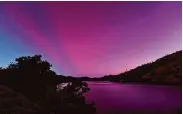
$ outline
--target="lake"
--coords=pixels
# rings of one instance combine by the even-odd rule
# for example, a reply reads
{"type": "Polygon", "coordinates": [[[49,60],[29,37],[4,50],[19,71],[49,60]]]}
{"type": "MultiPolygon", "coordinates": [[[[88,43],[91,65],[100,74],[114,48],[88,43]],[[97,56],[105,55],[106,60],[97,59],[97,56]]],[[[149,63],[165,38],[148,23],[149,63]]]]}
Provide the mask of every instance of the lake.
{"type": "Polygon", "coordinates": [[[154,85],[150,85],[130,84],[124,84],[109,82],[87,82],[91,90],[88,93],[87,100],[91,102],[92,101],[96,104],[97,114],[179,114],[179,113],[181,109],[181,88],[177,86],[170,86],[154,85]]]}

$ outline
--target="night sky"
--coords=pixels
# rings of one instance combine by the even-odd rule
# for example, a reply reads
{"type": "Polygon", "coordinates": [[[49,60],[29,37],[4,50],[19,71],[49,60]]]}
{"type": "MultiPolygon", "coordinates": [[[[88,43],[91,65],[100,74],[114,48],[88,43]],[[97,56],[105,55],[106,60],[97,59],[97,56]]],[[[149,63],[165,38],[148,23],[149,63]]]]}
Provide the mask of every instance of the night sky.
{"type": "Polygon", "coordinates": [[[14,61],[16,57],[29,55],[40,54],[53,65],[53,68],[58,74],[76,76],[86,76],[95,77],[110,74],[117,74],[136,67],[136,66],[153,61],[167,54],[169,54],[182,49],[181,30],[182,32],[182,7],[181,2],[0,2],[0,66],[6,67],[9,63],[14,61]]]}

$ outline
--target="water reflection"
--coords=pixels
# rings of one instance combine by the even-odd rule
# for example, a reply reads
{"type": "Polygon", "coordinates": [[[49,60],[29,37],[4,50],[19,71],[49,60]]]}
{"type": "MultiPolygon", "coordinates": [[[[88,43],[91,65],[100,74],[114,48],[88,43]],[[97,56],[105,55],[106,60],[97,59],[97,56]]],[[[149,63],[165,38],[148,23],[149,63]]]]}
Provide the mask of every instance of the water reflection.
{"type": "Polygon", "coordinates": [[[179,112],[181,108],[181,88],[174,86],[165,86],[147,85],[127,84],[114,83],[108,82],[88,82],[89,86],[91,90],[88,94],[87,98],[89,101],[93,101],[96,105],[98,114],[178,114],[178,110],[179,112]]]}

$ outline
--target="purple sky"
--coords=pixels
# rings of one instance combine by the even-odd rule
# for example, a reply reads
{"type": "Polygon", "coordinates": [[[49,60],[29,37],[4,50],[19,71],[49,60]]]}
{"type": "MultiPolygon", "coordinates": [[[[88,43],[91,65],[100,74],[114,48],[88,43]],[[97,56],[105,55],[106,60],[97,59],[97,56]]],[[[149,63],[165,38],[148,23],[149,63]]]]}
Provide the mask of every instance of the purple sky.
{"type": "Polygon", "coordinates": [[[42,54],[44,59],[46,59],[53,64],[53,69],[59,74],[77,76],[86,76],[95,77],[110,74],[117,74],[123,72],[127,69],[132,69],[139,65],[149,62],[151,62],[167,54],[169,54],[182,49],[181,40],[182,32],[182,3],[180,2],[0,2],[0,64],[2,66],[6,66],[17,57],[21,56],[37,54],[42,54]]]}

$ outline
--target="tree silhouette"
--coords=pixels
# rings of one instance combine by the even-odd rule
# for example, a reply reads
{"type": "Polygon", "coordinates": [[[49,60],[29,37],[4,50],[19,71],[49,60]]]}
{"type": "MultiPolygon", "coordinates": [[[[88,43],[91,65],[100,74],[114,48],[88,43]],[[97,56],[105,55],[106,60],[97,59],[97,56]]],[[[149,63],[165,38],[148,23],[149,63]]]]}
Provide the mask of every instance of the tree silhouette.
{"type": "Polygon", "coordinates": [[[28,98],[28,99],[37,103],[41,106],[43,110],[41,113],[46,114],[50,114],[50,112],[54,113],[55,114],[61,114],[59,113],[66,114],[75,114],[76,112],[82,114],[86,114],[94,113],[95,111],[93,104],[88,104],[86,103],[84,95],[89,89],[86,84],[75,78],[69,77],[68,78],[56,75],[56,73],[55,72],[51,70],[52,65],[47,61],[41,59],[41,55],[36,55],[34,56],[26,56],[20,57],[15,59],[15,62],[12,63],[5,69],[0,68],[0,73],[2,74],[1,79],[1,84],[3,84],[21,93],[28,98]],[[57,84],[58,84],[64,81],[70,81],[70,84],[62,90],[56,92],[57,88],[57,84]]]}

